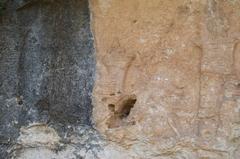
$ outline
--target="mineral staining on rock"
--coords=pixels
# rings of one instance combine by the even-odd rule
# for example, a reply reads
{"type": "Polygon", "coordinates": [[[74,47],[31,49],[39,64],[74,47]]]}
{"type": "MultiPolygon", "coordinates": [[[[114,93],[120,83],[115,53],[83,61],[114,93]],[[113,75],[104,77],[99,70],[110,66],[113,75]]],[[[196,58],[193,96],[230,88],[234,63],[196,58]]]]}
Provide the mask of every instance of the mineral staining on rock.
{"type": "Polygon", "coordinates": [[[93,25],[95,36],[97,64],[97,72],[94,90],[94,105],[93,116],[97,129],[108,139],[117,143],[131,152],[137,153],[139,158],[157,158],[161,159],[178,158],[210,158],[223,159],[228,158],[235,159],[240,157],[239,140],[239,124],[240,78],[239,74],[240,50],[239,44],[240,36],[239,24],[240,16],[240,1],[194,0],[167,1],[163,0],[155,1],[144,0],[124,1],[113,0],[109,1],[99,0],[91,0],[91,7],[93,14],[93,25]],[[136,101],[127,114],[122,120],[115,109],[122,99],[133,95],[136,101]]]}
{"type": "Polygon", "coordinates": [[[10,158],[10,155],[14,154],[14,145],[18,143],[23,151],[26,144],[32,144],[35,148],[46,146],[49,144],[47,140],[57,142],[57,135],[62,138],[67,134],[71,134],[76,125],[91,126],[91,112],[92,108],[91,101],[91,95],[95,68],[95,64],[92,34],[90,30],[90,15],[87,0],[71,1],[59,0],[61,1],[35,1],[29,5],[24,5],[30,1],[7,1],[4,13],[0,18],[0,94],[0,158],[10,158]],[[47,124],[47,128],[38,126],[29,129],[31,137],[20,130],[32,124],[37,123],[47,124]],[[48,135],[44,135],[45,130],[50,131],[48,135]],[[53,135],[53,130],[58,134],[53,135]]]}

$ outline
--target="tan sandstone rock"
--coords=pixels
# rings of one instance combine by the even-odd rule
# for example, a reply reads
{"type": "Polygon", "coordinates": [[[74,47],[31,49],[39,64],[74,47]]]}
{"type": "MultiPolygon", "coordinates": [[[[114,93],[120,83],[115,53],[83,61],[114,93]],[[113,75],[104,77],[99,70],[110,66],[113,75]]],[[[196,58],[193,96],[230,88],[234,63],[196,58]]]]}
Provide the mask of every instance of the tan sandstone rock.
{"type": "Polygon", "coordinates": [[[240,35],[240,0],[177,0],[173,1],[167,0],[91,0],[92,22],[92,29],[94,34],[97,60],[97,72],[93,96],[94,104],[93,116],[96,128],[109,140],[114,142],[128,151],[136,154],[137,158],[144,158],[168,159],[173,158],[198,159],[240,159],[239,141],[240,137],[240,35]]]}

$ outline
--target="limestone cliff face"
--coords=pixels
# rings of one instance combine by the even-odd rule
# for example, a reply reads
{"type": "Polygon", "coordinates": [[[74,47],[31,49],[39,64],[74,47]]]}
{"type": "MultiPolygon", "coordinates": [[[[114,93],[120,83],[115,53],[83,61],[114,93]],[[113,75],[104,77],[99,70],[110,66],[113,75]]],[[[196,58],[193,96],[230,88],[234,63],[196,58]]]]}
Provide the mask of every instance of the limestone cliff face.
{"type": "Polygon", "coordinates": [[[175,1],[157,0],[91,0],[91,7],[93,14],[92,25],[94,29],[97,65],[97,72],[94,91],[94,103],[93,116],[97,129],[110,140],[116,142],[131,152],[136,153],[139,158],[157,158],[161,159],[176,158],[199,158],[224,159],[229,158],[236,159],[240,157],[239,140],[240,118],[239,114],[240,98],[240,22],[240,1],[196,0],[179,0],[175,1]]]}
{"type": "Polygon", "coordinates": [[[240,0],[234,0],[85,0],[23,0],[9,1],[5,0],[0,23],[0,159],[10,158],[23,159],[103,159],[240,159],[240,21],[240,0]]]}

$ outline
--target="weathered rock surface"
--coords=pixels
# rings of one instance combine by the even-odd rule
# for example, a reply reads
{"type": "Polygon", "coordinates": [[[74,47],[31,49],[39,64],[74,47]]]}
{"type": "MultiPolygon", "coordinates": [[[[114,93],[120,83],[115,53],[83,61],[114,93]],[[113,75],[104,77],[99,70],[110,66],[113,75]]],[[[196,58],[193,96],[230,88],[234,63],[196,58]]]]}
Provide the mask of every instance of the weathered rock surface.
{"type": "MultiPolygon", "coordinates": [[[[49,147],[48,140],[55,144],[57,139],[48,133],[54,134],[53,131],[62,139],[63,137],[68,138],[74,131],[75,127],[80,125],[91,126],[91,112],[92,108],[91,101],[91,94],[93,86],[95,63],[92,35],[90,29],[90,15],[87,0],[79,0],[63,1],[65,0],[47,1],[34,0],[28,1],[17,0],[15,1],[6,1],[6,5],[0,20],[0,89],[0,158],[6,159],[14,154],[16,144],[21,146],[16,149],[23,149],[23,147],[49,147]],[[20,130],[35,123],[45,124],[51,128],[37,127],[37,129],[26,134],[20,130]]],[[[43,155],[42,158],[48,158],[43,155]]]]}
{"type": "Polygon", "coordinates": [[[92,0],[93,24],[96,48],[97,70],[94,92],[94,105],[93,116],[97,129],[110,140],[116,142],[130,152],[136,153],[139,158],[149,158],[168,159],[173,158],[198,159],[209,158],[213,159],[240,158],[239,140],[240,134],[239,114],[240,94],[240,14],[240,0],[178,0],[174,1],[158,0],[92,0]]]}
{"type": "Polygon", "coordinates": [[[23,1],[9,1],[0,21],[0,158],[35,159],[82,159],[223,159],[240,159],[240,26],[240,0],[234,0],[119,0],[89,0],[92,17],[91,26],[95,42],[95,55],[93,45],[93,38],[90,29],[90,15],[87,0],[65,0],[23,1]],[[92,105],[93,103],[93,112],[91,117],[92,105]],[[91,100],[92,88],[93,95],[91,100]]]}

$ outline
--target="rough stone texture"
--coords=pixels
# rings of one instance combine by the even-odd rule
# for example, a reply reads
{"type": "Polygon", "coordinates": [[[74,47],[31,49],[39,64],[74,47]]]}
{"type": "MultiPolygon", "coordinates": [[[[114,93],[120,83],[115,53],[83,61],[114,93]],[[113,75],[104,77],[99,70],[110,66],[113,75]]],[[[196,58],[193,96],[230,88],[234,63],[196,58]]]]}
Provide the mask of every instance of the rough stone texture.
{"type": "MultiPolygon", "coordinates": [[[[133,154],[137,154],[137,158],[166,159],[174,158],[183,159],[235,159],[240,158],[239,140],[240,136],[240,35],[240,0],[178,0],[172,1],[164,0],[91,0],[91,7],[93,14],[93,24],[96,48],[97,72],[94,91],[94,105],[93,116],[96,127],[109,140],[117,143],[133,154]]],[[[130,156],[127,158],[135,158],[130,156]]]]}
{"type": "Polygon", "coordinates": [[[3,159],[9,158],[14,152],[16,144],[23,145],[22,148],[26,145],[35,145],[30,147],[39,147],[39,143],[43,146],[48,140],[56,142],[54,138],[48,134],[44,134],[44,128],[42,127],[28,133],[28,137],[19,137],[20,129],[33,123],[47,124],[50,128],[50,132],[56,131],[60,138],[68,138],[76,127],[80,125],[91,126],[91,112],[92,108],[91,101],[91,95],[95,68],[95,64],[92,34],[90,30],[90,15],[87,0],[73,0],[69,1],[61,0],[33,0],[29,1],[25,0],[21,0],[9,1],[5,0],[6,9],[0,18],[0,117],[0,158],[3,159]],[[36,142],[33,138],[39,138],[36,142]],[[38,130],[43,132],[35,133],[38,130]]]}
{"type": "Polygon", "coordinates": [[[95,39],[95,56],[93,52],[93,40],[89,26],[90,19],[87,0],[34,0],[30,1],[18,0],[8,2],[0,23],[0,158],[33,159],[171,159],[240,159],[240,26],[240,0],[90,0],[90,7],[92,14],[91,26],[95,39]],[[93,92],[93,126],[91,122],[91,94],[94,81],[95,65],[96,58],[96,73],[95,86],[93,92]]]}

